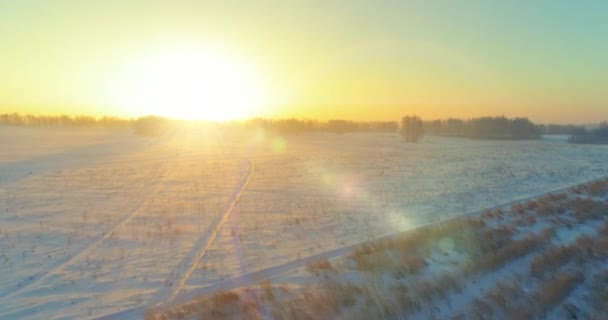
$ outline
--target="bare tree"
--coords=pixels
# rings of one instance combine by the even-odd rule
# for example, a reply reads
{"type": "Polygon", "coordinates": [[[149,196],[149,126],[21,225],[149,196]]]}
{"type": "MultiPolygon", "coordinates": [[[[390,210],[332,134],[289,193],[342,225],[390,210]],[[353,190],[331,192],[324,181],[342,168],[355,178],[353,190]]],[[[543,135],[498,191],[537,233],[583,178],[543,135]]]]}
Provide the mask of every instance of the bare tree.
{"type": "Polygon", "coordinates": [[[424,133],[424,126],[422,120],[417,116],[406,116],[402,118],[401,127],[401,134],[407,142],[417,142],[423,137],[424,133]]]}

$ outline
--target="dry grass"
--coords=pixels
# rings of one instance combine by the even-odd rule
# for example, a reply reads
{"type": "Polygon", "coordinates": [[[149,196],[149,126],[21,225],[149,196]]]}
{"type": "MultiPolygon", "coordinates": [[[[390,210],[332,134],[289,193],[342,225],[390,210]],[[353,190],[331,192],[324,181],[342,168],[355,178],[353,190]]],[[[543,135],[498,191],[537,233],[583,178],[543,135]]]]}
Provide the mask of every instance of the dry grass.
{"type": "Polygon", "coordinates": [[[482,219],[491,219],[497,216],[496,215],[493,210],[487,210],[483,212],[482,213],[481,215],[482,219]]]}
{"type": "Polygon", "coordinates": [[[593,196],[597,196],[604,195],[606,192],[608,188],[608,182],[605,180],[601,180],[590,183],[587,187],[588,193],[593,196]]]}
{"type": "Polygon", "coordinates": [[[520,204],[515,204],[511,207],[510,212],[511,214],[515,215],[519,215],[519,216],[523,215],[526,211],[524,205],[520,204]]]}
{"type": "Polygon", "coordinates": [[[396,263],[390,255],[388,251],[382,250],[384,251],[371,251],[367,253],[362,253],[360,250],[355,256],[354,254],[353,259],[356,263],[358,270],[364,272],[381,272],[396,267],[396,263]]]}
{"type": "Polygon", "coordinates": [[[496,250],[487,251],[484,255],[469,263],[464,269],[467,274],[477,273],[483,271],[489,271],[503,266],[508,262],[521,257],[531,252],[549,240],[553,235],[553,229],[547,229],[540,233],[532,235],[520,240],[510,242],[503,247],[496,250]]]}
{"type": "MultiPolygon", "coordinates": [[[[506,213],[501,210],[484,211],[479,217],[462,217],[407,232],[397,236],[371,242],[357,247],[346,257],[350,264],[338,264],[339,269],[352,264],[361,274],[361,282],[353,283],[342,277],[318,277],[315,285],[307,286],[296,292],[276,293],[270,281],[263,281],[253,297],[232,292],[218,292],[179,309],[147,315],[145,319],[177,319],[192,315],[203,319],[232,318],[317,319],[321,318],[334,319],[342,318],[355,319],[396,318],[419,311],[438,299],[448,297],[448,293],[460,290],[464,281],[459,280],[483,272],[492,272],[545,246],[554,235],[553,227],[514,241],[513,236],[517,230],[512,226],[503,225],[493,228],[486,225],[484,219],[503,219],[506,213]],[[439,240],[446,238],[453,242],[452,249],[471,258],[456,264],[455,271],[432,277],[418,277],[425,269],[430,261],[430,253],[437,253],[439,240]],[[394,276],[387,286],[386,274],[394,276]]],[[[467,319],[486,319],[503,316],[512,319],[531,319],[553,308],[569,294],[585,278],[580,272],[562,272],[553,277],[546,277],[574,260],[581,261],[585,258],[608,256],[608,220],[599,230],[601,237],[594,239],[582,235],[570,246],[551,247],[531,260],[530,275],[543,280],[530,295],[524,294],[518,282],[497,282],[494,288],[481,297],[474,298],[469,311],[461,316],[467,319]]],[[[608,191],[608,182],[602,181],[573,188],[574,192],[584,196],[573,199],[565,193],[549,194],[543,197],[512,206],[509,212],[521,225],[534,225],[538,220],[555,221],[569,209],[579,221],[598,218],[606,215],[608,204],[584,195],[601,195],[608,191]]],[[[606,311],[608,296],[608,272],[593,279],[595,285],[590,295],[598,309],[606,311]]],[[[307,264],[306,271],[316,274],[337,270],[331,262],[324,259],[307,264]]]]}
{"type": "Polygon", "coordinates": [[[552,248],[541,255],[536,256],[532,261],[530,265],[530,270],[531,274],[535,277],[540,277],[548,273],[551,273],[569,261],[573,258],[577,251],[577,247],[573,245],[571,246],[561,246],[552,248]]]}
{"type": "Polygon", "coordinates": [[[359,271],[368,272],[378,272],[393,271],[393,273],[399,277],[419,272],[427,265],[423,256],[413,250],[411,251],[389,251],[386,250],[382,251],[372,251],[365,254],[360,252],[352,257],[356,264],[359,271]]]}
{"type": "Polygon", "coordinates": [[[219,291],[210,296],[198,298],[196,301],[173,309],[165,310],[152,310],[143,317],[147,320],[184,319],[190,318],[195,315],[199,318],[203,319],[212,318],[230,318],[242,314],[241,307],[242,302],[240,297],[237,293],[230,291],[219,291]]]}
{"type": "Polygon", "coordinates": [[[592,306],[597,313],[605,315],[608,314],[608,272],[606,270],[592,277],[592,283],[589,295],[589,298],[592,306]]]}
{"type": "Polygon", "coordinates": [[[379,251],[409,248],[423,248],[435,243],[436,240],[446,236],[456,235],[465,230],[478,229],[485,227],[485,223],[481,218],[475,217],[470,217],[466,218],[456,218],[452,219],[432,225],[412,230],[404,233],[398,236],[374,241],[361,246],[354,250],[351,254],[352,257],[361,254],[368,254],[372,251],[379,251]]]}
{"type": "Polygon", "coordinates": [[[538,207],[535,212],[540,216],[555,215],[560,215],[565,213],[568,205],[568,195],[565,193],[560,193],[554,194],[553,192],[538,199],[538,207]]]}
{"type": "Polygon", "coordinates": [[[570,294],[570,292],[574,289],[576,285],[584,280],[584,275],[579,272],[565,272],[557,274],[547,281],[543,282],[537,289],[532,298],[541,312],[543,312],[552,308],[570,294]]]}
{"type": "Polygon", "coordinates": [[[449,220],[435,225],[417,229],[405,233],[397,237],[379,240],[359,246],[350,253],[349,258],[356,262],[357,267],[361,271],[371,271],[394,270],[408,274],[416,273],[422,270],[427,264],[424,257],[431,250],[436,247],[437,240],[443,237],[459,237],[463,234],[468,234],[485,229],[485,224],[481,218],[458,218],[449,220]]]}
{"type": "Polygon", "coordinates": [[[268,301],[274,301],[276,297],[274,289],[274,287],[269,279],[267,279],[260,282],[259,283],[261,290],[262,288],[263,294],[263,298],[268,301]]]}
{"type": "Polygon", "coordinates": [[[567,193],[562,193],[550,193],[544,196],[540,197],[539,201],[546,201],[550,203],[557,203],[565,201],[568,197],[567,193]]]}
{"type": "Polygon", "coordinates": [[[491,252],[494,252],[508,246],[511,242],[511,238],[514,232],[514,228],[502,225],[496,228],[485,228],[477,230],[469,230],[466,232],[456,235],[453,237],[456,241],[457,245],[468,253],[475,256],[482,256],[491,252]]]}
{"type": "Polygon", "coordinates": [[[602,257],[607,257],[608,255],[608,237],[603,237],[598,239],[594,242],[593,249],[594,253],[599,256],[602,257]]]}
{"type": "Polygon", "coordinates": [[[494,318],[494,311],[491,305],[481,299],[477,298],[473,300],[473,305],[472,310],[473,308],[472,317],[470,318],[477,319],[490,319],[494,318]]]}
{"type": "Polygon", "coordinates": [[[530,200],[526,203],[524,205],[525,208],[532,211],[536,210],[539,206],[538,202],[536,200],[532,199],[533,200],[530,200]]]}
{"type": "Polygon", "coordinates": [[[586,189],[584,185],[578,185],[569,189],[569,191],[575,194],[580,195],[584,194],[586,191],[586,189]]]}
{"type": "Polygon", "coordinates": [[[240,296],[236,293],[231,291],[227,291],[225,292],[218,292],[214,294],[211,298],[211,300],[214,306],[222,306],[235,303],[239,301],[240,301],[240,296]]]}
{"type": "Polygon", "coordinates": [[[606,220],[603,225],[598,231],[600,235],[608,236],[608,220],[606,220]]]}
{"type": "Polygon", "coordinates": [[[503,310],[508,310],[511,306],[510,302],[514,301],[518,297],[520,296],[521,290],[517,282],[511,282],[509,283],[501,281],[498,281],[493,289],[487,292],[485,296],[485,300],[490,302],[503,310]]]}
{"type": "Polygon", "coordinates": [[[427,264],[425,259],[422,255],[416,254],[412,254],[410,255],[406,253],[401,255],[399,261],[401,266],[403,266],[409,274],[417,273],[423,269],[427,264]]]}
{"type": "Polygon", "coordinates": [[[317,274],[321,272],[326,271],[333,270],[333,268],[331,264],[328,260],[329,259],[322,259],[324,260],[315,261],[310,263],[305,267],[308,272],[317,274]]]}
{"type": "Polygon", "coordinates": [[[571,201],[571,205],[574,215],[579,221],[583,221],[589,219],[593,219],[601,217],[608,213],[608,209],[605,203],[588,198],[577,198],[571,201]]]}

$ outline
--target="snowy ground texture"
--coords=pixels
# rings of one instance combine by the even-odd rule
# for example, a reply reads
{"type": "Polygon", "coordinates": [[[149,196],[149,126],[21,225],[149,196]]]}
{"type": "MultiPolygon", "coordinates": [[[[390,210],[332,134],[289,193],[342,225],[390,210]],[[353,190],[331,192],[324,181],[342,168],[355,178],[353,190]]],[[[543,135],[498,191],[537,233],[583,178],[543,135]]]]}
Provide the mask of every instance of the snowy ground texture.
{"type": "Polygon", "coordinates": [[[608,181],[603,179],[555,193],[477,213],[460,216],[354,246],[346,253],[333,258],[319,257],[306,265],[257,283],[228,290],[218,290],[175,306],[148,310],[147,319],[429,319],[605,319],[608,312],[608,181]]]}
{"type": "MultiPolygon", "coordinates": [[[[559,140],[537,141],[481,141],[428,137],[418,144],[404,144],[397,135],[380,133],[334,134],[310,134],[282,137],[262,132],[244,132],[213,128],[188,128],[157,138],[138,137],[127,131],[45,129],[0,127],[0,319],[73,319],[105,317],[119,319],[143,316],[146,310],[176,306],[199,295],[234,289],[270,279],[262,290],[272,294],[280,282],[287,292],[292,285],[298,289],[293,292],[306,292],[309,285],[321,285],[316,276],[326,273],[322,260],[329,257],[331,269],[339,269],[340,277],[352,275],[354,281],[367,281],[363,271],[348,258],[362,243],[462,214],[555,190],[608,175],[608,147],[571,145],[559,140]]],[[[598,233],[597,217],[576,221],[550,216],[511,231],[509,241],[539,233],[543,240],[529,240],[544,251],[558,239],[576,240],[583,233],[598,233]]],[[[438,243],[443,253],[431,250],[422,255],[421,281],[439,272],[467,267],[476,253],[475,249],[457,250],[462,240],[447,236],[438,243]]],[[[412,317],[424,318],[457,313],[449,305],[453,299],[461,309],[469,305],[471,287],[459,285],[462,297],[433,303],[437,310],[424,307],[413,308],[412,317]]],[[[367,288],[385,288],[387,283],[409,286],[408,281],[396,281],[378,270],[370,283],[352,283],[342,279],[340,283],[367,288]]],[[[591,274],[579,268],[579,272],[564,270],[564,282],[595,283],[591,274]]],[[[484,228],[502,228],[498,225],[514,217],[506,213],[484,221],[484,228]]],[[[488,272],[486,277],[466,274],[488,291],[496,277],[488,272]]],[[[518,268],[505,268],[505,285],[513,285],[518,268]]],[[[575,286],[567,299],[584,300],[584,286],[575,286]]],[[[503,290],[533,290],[544,283],[541,277],[527,287],[503,290]]],[[[528,263],[520,258],[512,263],[528,263]]],[[[351,305],[363,303],[356,298],[351,305]]]]}

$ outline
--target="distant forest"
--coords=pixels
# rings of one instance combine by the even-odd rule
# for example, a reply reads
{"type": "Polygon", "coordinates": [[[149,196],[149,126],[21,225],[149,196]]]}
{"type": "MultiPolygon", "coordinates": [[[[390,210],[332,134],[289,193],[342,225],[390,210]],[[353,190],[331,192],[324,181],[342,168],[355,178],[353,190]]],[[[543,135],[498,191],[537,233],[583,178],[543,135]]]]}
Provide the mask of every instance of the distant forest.
{"type": "Polygon", "coordinates": [[[91,116],[72,116],[62,115],[56,116],[34,115],[23,115],[15,113],[10,114],[0,114],[0,125],[23,126],[46,127],[102,127],[125,128],[130,127],[133,121],[116,117],[103,117],[99,118],[91,116]]]}
{"type": "Polygon", "coordinates": [[[608,123],[604,122],[597,129],[589,129],[585,126],[581,125],[563,124],[536,124],[526,118],[515,118],[511,119],[504,117],[486,117],[463,120],[459,119],[436,120],[424,122],[424,132],[430,135],[453,137],[464,137],[476,139],[537,139],[545,135],[565,135],[570,136],[569,141],[573,143],[585,143],[608,144],[608,123]]]}
{"type": "Polygon", "coordinates": [[[571,135],[569,141],[573,143],[598,144],[608,144],[608,122],[604,122],[599,125],[599,128],[587,130],[585,127],[579,129],[571,135]]]}
{"type": "MultiPolygon", "coordinates": [[[[587,130],[585,126],[580,125],[562,124],[536,124],[526,118],[515,118],[511,119],[504,117],[484,117],[465,120],[461,119],[434,120],[424,122],[425,132],[430,135],[457,137],[466,137],[476,139],[537,139],[544,135],[553,135],[584,136],[588,138],[599,135],[595,133],[595,130],[587,130]]],[[[571,138],[572,142],[585,139],[577,139],[571,138]]]]}
{"type": "Polygon", "coordinates": [[[377,132],[397,132],[399,128],[397,121],[378,121],[360,122],[345,120],[335,120],[323,121],[313,120],[291,119],[267,119],[258,118],[245,121],[245,127],[251,127],[260,128],[284,134],[294,134],[308,132],[328,132],[341,133],[366,131],[377,132]]]}
{"type": "MultiPolygon", "coordinates": [[[[332,120],[325,121],[305,119],[269,119],[257,118],[241,121],[234,121],[225,125],[247,128],[259,128],[280,134],[296,134],[310,132],[329,132],[338,133],[361,132],[377,132],[400,133],[406,141],[413,142],[417,141],[424,135],[478,139],[508,139],[512,140],[539,139],[542,135],[557,134],[570,136],[569,141],[575,143],[608,144],[608,123],[604,122],[598,128],[592,129],[578,125],[546,124],[536,124],[526,118],[486,117],[467,119],[454,119],[423,121],[417,116],[408,116],[401,119],[401,123],[394,121],[368,121],[332,120]]],[[[135,119],[126,119],[115,117],[72,116],[65,115],[51,116],[12,113],[10,114],[0,114],[0,125],[46,127],[86,127],[109,128],[132,128],[137,134],[148,135],[160,135],[167,131],[172,125],[172,120],[155,116],[148,116],[135,119]]]]}
{"type": "Polygon", "coordinates": [[[504,117],[484,117],[465,120],[459,119],[454,119],[427,121],[424,126],[425,132],[430,135],[453,137],[463,137],[475,139],[537,139],[541,137],[542,131],[540,127],[526,118],[518,118],[510,119],[504,117]]]}
{"type": "MultiPolygon", "coordinates": [[[[553,124],[536,124],[526,118],[485,117],[470,119],[455,119],[423,121],[422,128],[417,128],[408,135],[403,134],[404,126],[414,119],[420,119],[415,116],[408,116],[400,122],[394,121],[374,121],[360,122],[345,120],[332,120],[326,121],[299,119],[266,119],[258,118],[245,121],[242,125],[251,128],[260,128],[282,134],[295,134],[309,132],[333,132],[337,133],[360,132],[382,132],[395,133],[400,132],[406,138],[416,134],[414,141],[418,141],[421,135],[425,134],[437,136],[456,137],[462,137],[476,139],[538,139],[545,134],[552,134],[571,135],[585,130],[585,126],[553,124]]],[[[411,131],[411,125],[407,125],[407,130],[411,131]]]]}

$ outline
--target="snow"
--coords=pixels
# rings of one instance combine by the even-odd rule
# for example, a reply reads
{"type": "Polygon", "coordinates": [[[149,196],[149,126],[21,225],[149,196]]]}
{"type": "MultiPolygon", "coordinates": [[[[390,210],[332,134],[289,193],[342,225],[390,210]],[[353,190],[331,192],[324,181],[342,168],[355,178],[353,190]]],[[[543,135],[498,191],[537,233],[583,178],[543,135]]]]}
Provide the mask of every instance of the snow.
{"type": "MultiPolygon", "coordinates": [[[[426,224],[608,175],[608,148],[544,141],[483,141],[430,137],[417,144],[405,144],[395,135],[383,133],[324,134],[315,133],[281,137],[267,133],[263,134],[207,128],[183,130],[158,138],[138,137],[129,132],[92,129],[55,129],[0,127],[0,318],[47,319],[72,319],[103,317],[126,318],[154,305],[186,300],[198,294],[254,283],[258,280],[287,274],[323,257],[336,258],[350,251],[352,245],[426,224]]],[[[564,239],[574,236],[563,230],[564,239]]]]}

